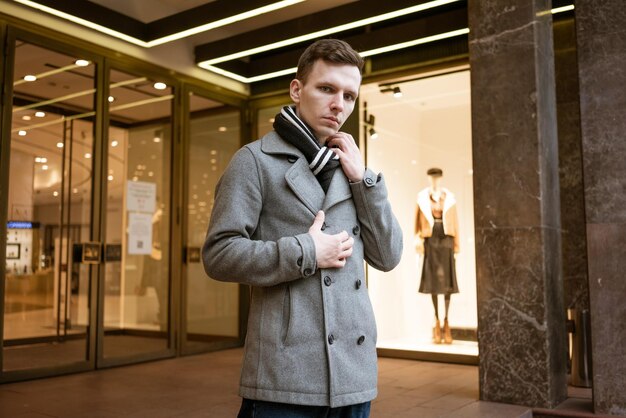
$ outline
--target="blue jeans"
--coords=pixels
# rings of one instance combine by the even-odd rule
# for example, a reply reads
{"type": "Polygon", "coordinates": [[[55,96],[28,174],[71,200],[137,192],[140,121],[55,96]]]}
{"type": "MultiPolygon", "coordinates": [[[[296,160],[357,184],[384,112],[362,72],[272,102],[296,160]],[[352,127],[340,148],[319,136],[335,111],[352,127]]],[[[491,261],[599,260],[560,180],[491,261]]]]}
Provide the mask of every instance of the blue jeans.
{"type": "Polygon", "coordinates": [[[323,406],[316,406],[296,405],[254,400],[244,398],[237,418],[368,418],[370,414],[370,402],[334,408],[323,406]]]}

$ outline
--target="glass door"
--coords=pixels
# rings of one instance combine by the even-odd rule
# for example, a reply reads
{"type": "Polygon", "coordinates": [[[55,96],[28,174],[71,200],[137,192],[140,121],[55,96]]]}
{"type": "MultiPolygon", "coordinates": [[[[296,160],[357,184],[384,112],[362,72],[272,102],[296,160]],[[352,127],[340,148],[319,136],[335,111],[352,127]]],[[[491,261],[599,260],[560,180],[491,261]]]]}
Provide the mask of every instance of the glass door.
{"type": "Polygon", "coordinates": [[[215,188],[218,181],[233,155],[240,147],[241,135],[239,110],[196,94],[189,93],[190,120],[189,125],[189,141],[187,151],[185,201],[186,224],[185,229],[185,253],[183,303],[183,352],[190,353],[237,346],[241,343],[240,310],[240,286],[235,283],[223,283],[208,278],[202,266],[200,250],[204,242],[212,208],[215,188]]]}
{"type": "Polygon", "coordinates": [[[15,43],[8,198],[7,209],[6,260],[4,274],[2,373],[25,376],[39,373],[43,370],[64,370],[92,367],[91,306],[93,284],[97,281],[97,268],[92,267],[99,263],[99,244],[92,242],[92,212],[95,103],[95,64],[83,56],[64,54],[17,39],[15,43]]]}
{"type": "Polygon", "coordinates": [[[103,303],[101,318],[103,328],[100,332],[99,365],[107,366],[173,355],[174,349],[171,343],[170,298],[170,209],[173,88],[162,80],[118,70],[112,68],[109,72],[109,125],[107,149],[107,187],[105,209],[106,226],[104,251],[105,273],[100,290],[103,303]]]}

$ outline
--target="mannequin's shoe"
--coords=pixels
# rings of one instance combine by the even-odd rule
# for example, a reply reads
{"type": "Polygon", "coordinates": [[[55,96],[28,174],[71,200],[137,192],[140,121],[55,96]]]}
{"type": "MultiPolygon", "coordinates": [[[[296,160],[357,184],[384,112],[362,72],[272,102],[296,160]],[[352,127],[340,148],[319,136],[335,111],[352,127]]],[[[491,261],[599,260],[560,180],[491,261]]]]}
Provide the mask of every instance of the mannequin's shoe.
{"type": "Polygon", "coordinates": [[[433,342],[436,344],[441,344],[442,340],[441,329],[440,321],[438,320],[436,320],[436,324],[433,330],[433,342]]]}
{"type": "Polygon", "coordinates": [[[448,321],[446,318],[444,321],[444,330],[443,328],[444,340],[445,344],[452,344],[453,340],[452,339],[451,332],[448,321]]]}

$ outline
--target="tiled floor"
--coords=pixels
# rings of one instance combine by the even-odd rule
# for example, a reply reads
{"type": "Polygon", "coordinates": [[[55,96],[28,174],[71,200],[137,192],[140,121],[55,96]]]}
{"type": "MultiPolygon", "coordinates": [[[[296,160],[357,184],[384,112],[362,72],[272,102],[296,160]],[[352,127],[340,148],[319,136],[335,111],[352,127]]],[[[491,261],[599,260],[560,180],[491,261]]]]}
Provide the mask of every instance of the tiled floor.
{"type": "MultiPolygon", "coordinates": [[[[237,349],[219,352],[46,379],[0,385],[0,417],[103,417],[204,417],[227,418],[236,416],[240,402],[237,391],[242,351],[237,349]]],[[[478,402],[478,372],[476,367],[382,358],[380,362],[379,396],[373,403],[372,418],[480,417],[485,418],[529,417],[527,408],[478,402]]]]}

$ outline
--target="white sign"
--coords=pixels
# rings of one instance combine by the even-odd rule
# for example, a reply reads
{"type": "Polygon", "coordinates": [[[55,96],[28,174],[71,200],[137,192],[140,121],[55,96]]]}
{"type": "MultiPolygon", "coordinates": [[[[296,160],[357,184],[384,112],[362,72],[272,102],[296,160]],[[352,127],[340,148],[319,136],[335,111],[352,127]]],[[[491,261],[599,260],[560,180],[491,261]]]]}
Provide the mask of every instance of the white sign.
{"type": "Polygon", "coordinates": [[[156,209],[156,183],[133,181],[127,181],[127,211],[134,212],[154,213],[156,209]]]}
{"type": "Polygon", "coordinates": [[[140,255],[151,254],[152,246],[152,215],[145,213],[129,213],[128,236],[128,254],[138,254],[140,255]]]}

